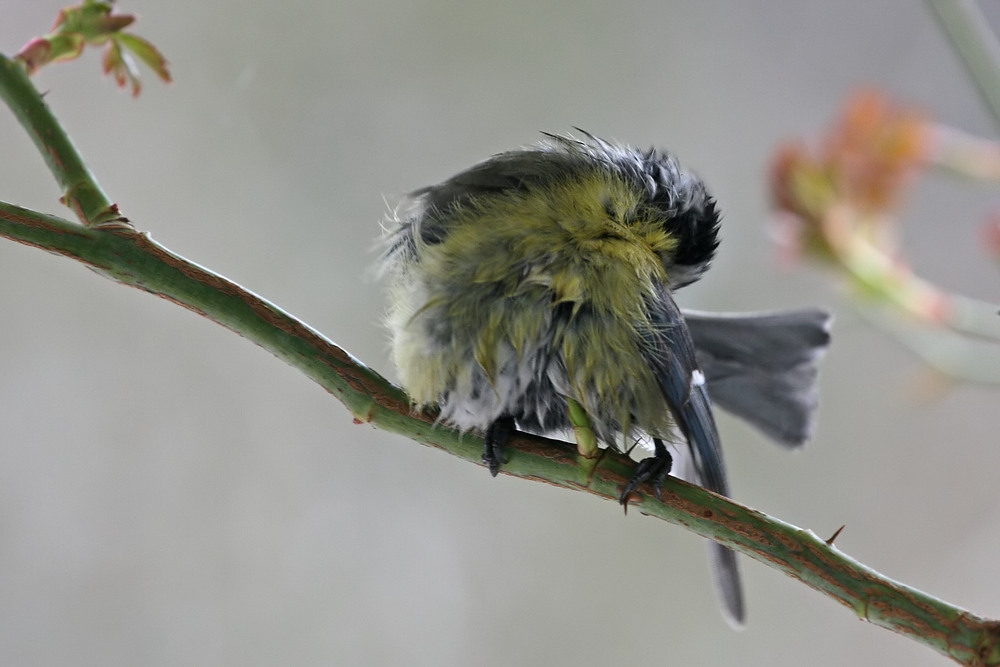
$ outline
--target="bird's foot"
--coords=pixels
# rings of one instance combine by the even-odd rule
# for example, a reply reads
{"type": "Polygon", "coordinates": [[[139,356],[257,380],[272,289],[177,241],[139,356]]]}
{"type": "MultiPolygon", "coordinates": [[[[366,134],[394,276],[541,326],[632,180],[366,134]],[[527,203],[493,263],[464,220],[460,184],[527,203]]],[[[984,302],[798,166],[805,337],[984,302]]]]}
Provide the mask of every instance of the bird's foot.
{"type": "Polygon", "coordinates": [[[657,499],[661,499],[661,488],[664,481],[670,473],[672,466],[672,457],[660,438],[654,438],[654,455],[639,461],[632,477],[623,488],[619,498],[620,504],[627,507],[630,496],[644,483],[651,482],[657,499]]]}
{"type": "Polygon", "coordinates": [[[500,417],[487,427],[485,434],[485,439],[482,461],[488,468],[492,476],[497,476],[501,467],[507,460],[503,455],[503,451],[510,433],[515,429],[515,420],[511,417],[500,417]]]}

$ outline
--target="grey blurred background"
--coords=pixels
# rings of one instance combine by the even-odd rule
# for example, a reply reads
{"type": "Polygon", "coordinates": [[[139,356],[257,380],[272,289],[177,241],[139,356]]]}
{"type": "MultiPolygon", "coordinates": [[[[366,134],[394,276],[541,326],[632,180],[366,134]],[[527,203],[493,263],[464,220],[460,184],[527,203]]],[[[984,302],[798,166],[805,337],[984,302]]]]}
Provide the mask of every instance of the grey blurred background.
{"type": "MultiPolygon", "coordinates": [[[[669,147],[710,182],[725,213],[723,245],[712,273],[681,295],[682,306],[724,310],[827,304],[838,311],[835,344],[824,365],[819,437],[803,452],[789,456],[726,415],[720,419],[735,495],[741,501],[824,536],[847,523],[837,546],[876,570],[984,615],[1000,616],[997,391],[958,385],[933,402],[916,398],[927,371],[898,344],[867,324],[821,271],[779,267],[769,236],[765,181],[769,155],[780,140],[821,131],[856,86],[874,85],[964,130],[991,135],[996,129],[923,3],[907,0],[823,2],[363,2],[127,0],[120,9],[142,14],[137,30],[167,53],[176,82],[168,87],[148,77],[137,101],[100,76],[98,54],[47,69],[36,79],[104,186],[134,222],[170,248],[241,283],[305,320],[389,377],[381,291],[368,271],[387,198],[444,178],[480,159],[574,125],[622,142],[669,147]]],[[[717,611],[702,541],[689,533],[587,496],[503,477],[352,421],[346,410],[317,386],[249,342],[170,303],[108,281],[67,260],[4,241],[0,247],[0,659],[4,665],[348,665],[678,664],[815,665],[944,664],[934,652],[856,619],[849,610],[765,566],[745,561],[750,626],[732,633],[717,611]]],[[[998,201],[994,189],[939,179],[923,181],[906,208],[905,246],[918,272],[950,289],[996,301],[998,273],[979,246],[979,223],[998,201]]],[[[27,137],[4,108],[0,113],[0,199],[61,214],[57,190],[27,137]]],[[[9,54],[49,26],[65,0],[0,0],[0,49],[9,54]]]]}

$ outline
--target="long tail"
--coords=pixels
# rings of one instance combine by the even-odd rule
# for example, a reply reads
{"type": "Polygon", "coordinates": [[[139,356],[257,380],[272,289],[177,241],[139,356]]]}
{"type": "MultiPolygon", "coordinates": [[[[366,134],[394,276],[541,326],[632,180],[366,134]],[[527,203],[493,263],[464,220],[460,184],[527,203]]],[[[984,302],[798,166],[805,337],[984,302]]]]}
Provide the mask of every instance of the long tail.
{"type": "MultiPolygon", "coordinates": [[[[647,340],[648,364],[655,374],[666,402],[679,428],[687,440],[693,455],[695,469],[700,483],[710,490],[728,497],[729,489],[719,436],[714,419],[705,376],[698,366],[692,337],[678,308],[668,290],[664,286],[656,299],[647,301],[648,315],[653,326],[647,340]]],[[[745,616],[745,608],[736,554],[713,541],[711,548],[716,580],[725,610],[732,624],[742,626],[745,616]]]]}

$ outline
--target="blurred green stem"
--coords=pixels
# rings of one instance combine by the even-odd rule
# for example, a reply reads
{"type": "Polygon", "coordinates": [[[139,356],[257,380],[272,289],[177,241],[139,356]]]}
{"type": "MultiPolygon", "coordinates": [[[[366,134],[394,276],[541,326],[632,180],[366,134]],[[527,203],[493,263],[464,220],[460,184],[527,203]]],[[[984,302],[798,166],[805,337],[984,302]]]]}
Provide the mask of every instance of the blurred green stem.
{"type": "MultiPolygon", "coordinates": [[[[475,463],[480,463],[483,440],[434,423],[433,415],[415,414],[403,392],[314,330],[272,304],[227,279],[174,254],[128,223],[108,201],[71,143],[19,66],[0,54],[0,94],[32,137],[64,191],[64,200],[80,213],[82,224],[0,202],[0,236],[76,260],[110,278],[167,299],[212,320],[253,341],[307,375],[344,403],[358,423],[370,423],[475,463]]],[[[660,502],[645,487],[632,498],[638,511],[685,527],[800,580],[852,609],[858,617],[908,636],[961,663],[971,665],[1000,665],[1000,647],[997,624],[879,575],[808,532],[674,478],[666,480],[660,502]]],[[[623,454],[605,450],[599,458],[581,466],[572,444],[517,433],[510,441],[509,461],[502,470],[506,474],[585,492],[616,502],[619,490],[632,474],[635,463],[623,454]]]]}
{"type": "Polygon", "coordinates": [[[961,59],[991,111],[996,121],[1000,125],[1000,44],[979,7],[974,0],[927,0],[930,8],[961,59]]]}

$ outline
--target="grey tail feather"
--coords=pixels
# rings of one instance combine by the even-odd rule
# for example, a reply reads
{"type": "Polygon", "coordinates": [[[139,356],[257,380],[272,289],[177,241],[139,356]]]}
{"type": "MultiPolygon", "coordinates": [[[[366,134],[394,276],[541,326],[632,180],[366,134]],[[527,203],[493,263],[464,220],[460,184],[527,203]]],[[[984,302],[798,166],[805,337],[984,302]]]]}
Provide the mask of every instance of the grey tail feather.
{"type": "Polygon", "coordinates": [[[705,374],[708,391],[714,404],[747,421],[780,444],[789,447],[799,447],[810,438],[814,429],[818,394],[816,383],[818,371],[817,364],[830,342],[831,314],[819,308],[787,311],[739,314],[686,311],[682,312],[692,336],[698,362],[705,374]]]}
{"type": "Polygon", "coordinates": [[[716,589],[719,593],[725,618],[734,629],[743,629],[745,622],[745,610],[743,593],[736,554],[730,549],[715,542],[709,542],[711,566],[716,580],[716,589]]]}

